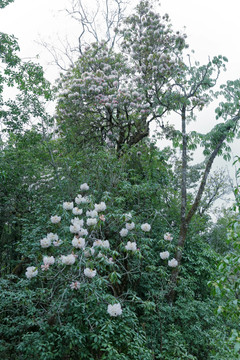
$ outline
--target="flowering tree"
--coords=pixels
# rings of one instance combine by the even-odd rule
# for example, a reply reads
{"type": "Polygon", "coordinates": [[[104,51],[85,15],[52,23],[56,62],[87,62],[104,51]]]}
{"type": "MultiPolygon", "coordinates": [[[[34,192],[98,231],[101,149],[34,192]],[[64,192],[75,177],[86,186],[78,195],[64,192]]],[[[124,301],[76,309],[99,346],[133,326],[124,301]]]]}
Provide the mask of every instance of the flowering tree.
{"type": "Polygon", "coordinates": [[[170,102],[163,107],[157,99],[162,97],[173,78],[181,76],[183,65],[181,57],[182,50],[186,47],[185,36],[173,32],[167,16],[161,17],[153,12],[150,4],[146,1],[141,1],[136,10],[136,15],[127,18],[124,29],[121,31],[123,38],[121,49],[126,56],[117,53],[108,47],[108,41],[94,43],[82,53],[79,59],[75,64],[62,78],[60,82],[61,91],[57,110],[58,114],[57,118],[61,131],[67,136],[73,137],[73,132],[75,133],[74,140],[83,143],[92,141],[113,146],[120,152],[125,144],[131,146],[137,143],[149,135],[149,125],[154,120],[160,119],[172,106],[170,102]]]}
{"type": "MultiPolygon", "coordinates": [[[[126,19],[124,27],[121,31],[123,37],[121,48],[125,58],[108,50],[105,43],[95,44],[82,55],[79,61],[62,81],[60,85],[63,89],[58,106],[58,118],[59,124],[65,134],[69,131],[69,124],[74,124],[74,131],[83,143],[89,138],[116,148],[118,152],[122,151],[123,145],[132,146],[148,136],[150,123],[154,121],[158,124],[163,135],[172,140],[175,147],[179,147],[181,152],[181,207],[179,235],[175,257],[180,266],[182,254],[189,225],[201,202],[214,159],[219,155],[228,156],[229,147],[227,142],[231,142],[237,131],[240,117],[239,108],[239,80],[229,82],[221,87],[220,92],[212,90],[217,82],[220,72],[225,69],[226,57],[216,56],[205,65],[201,65],[197,62],[193,65],[190,57],[188,62],[183,60],[183,51],[187,46],[185,42],[185,35],[173,32],[167,15],[161,17],[153,11],[148,1],[141,1],[136,8],[136,13],[126,19]],[[216,110],[217,118],[224,121],[216,125],[207,135],[196,131],[188,132],[187,127],[188,123],[196,119],[196,112],[204,109],[212,100],[221,95],[225,99],[216,110]],[[195,150],[198,146],[202,147],[205,158],[205,167],[194,199],[188,194],[187,177],[189,165],[188,158],[190,151],[195,150]],[[173,125],[166,124],[162,117],[168,112],[175,112],[180,116],[181,130],[176,130],[173,125]],[[84,69],[85,60],[87,65],[84,69]]],[[[180,267],[176,267],[172,274],[172,289],[169,294],[169,301],[173,303],[175,296],[175,289],[180,267]]]]}

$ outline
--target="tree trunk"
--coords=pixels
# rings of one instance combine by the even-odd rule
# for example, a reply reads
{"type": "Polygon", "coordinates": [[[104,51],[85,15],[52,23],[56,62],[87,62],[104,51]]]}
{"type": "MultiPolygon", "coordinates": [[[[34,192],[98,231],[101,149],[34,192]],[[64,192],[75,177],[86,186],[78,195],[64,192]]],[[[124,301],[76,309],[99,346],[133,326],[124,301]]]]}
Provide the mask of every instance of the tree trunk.
{"type": "Polygon", "coordinates": [[[182,253],[189,225],[193,216],[198,208],[204,191],[207,180],[209,174],[213,163],[229,133],[231,131],[236,128],[236,126],[240,118],[240,112],[232,119],[228,121],[228,123],[224,124],[224,128],[221,135],[218,139],[218,141],[207,162],[204,173],[202,177],[198,191],[194,201],[188,213],[186,213],[187,191],[186,184],[187,162],[187,141],[186,128],[185,107],[183,107],[182,112],[182,135],[183,139],[182,144],[182,171],[181,194],[181,221],[179,237],[175,257],[178,262],[178,266],[172,270],[171,281],[170,287],[167,298],[170,304],[174,302],[176,295],[176,286],[179,274],[182,257],[182,253]]]}

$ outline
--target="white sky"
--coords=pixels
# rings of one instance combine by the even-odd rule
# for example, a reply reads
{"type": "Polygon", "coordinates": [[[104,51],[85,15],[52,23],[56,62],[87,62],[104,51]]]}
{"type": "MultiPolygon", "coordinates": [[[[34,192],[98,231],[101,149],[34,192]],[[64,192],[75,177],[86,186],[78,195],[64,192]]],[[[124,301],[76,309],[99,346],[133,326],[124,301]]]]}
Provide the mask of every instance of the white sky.
{"type": "MultiPolygon", "coordinates": [[[[170,16],[174,29],[179,30],[184,30],[188,36],[188,41],[190,48],[195,50],[195,59],[205,63],[208,61],[208,56],[212,56],[221,54],[228,58],[227,72],[222,74],[219,83],[240,78],[240,48],[239,44],[240,26],[239,16],[240,12],[240,0],[162,0],[160,10],[162,14],[167,12],[170,16]]],[[[15,35],[19,40],[22,57],[29,58],[34,58],[38,53],[40,56],[39,61],[47,72],[48,79],[53,79],[57,77],[58,69],[53,66],[48,65],[51,58],[44,48],[37,44],[36,40],[42,39],[48,42],[54,42],[58,36],[63,40],[66,35],[70,38],[77,37],[78,31],[78,25],[67,17],[63,9],[69,6],[70,0],[14,0],[16,1],[0,11],[0,31],[15,35]]],[[[216,124],[213,106],[200,114],[201,128],[207,131],[216,124]]],[[[233,151],[233,155],[240,155],[240,147],[239,140],[234,142],[233,151]]],[[[226,166],[223,160],[217,159],[217,166],[226,166]]],[[[234,172],[230,162],[228,166],[232,175],[234,172]]],[[[92,4],[94,0],[88,0],[87,4],[92,4]]],[[[131,4],[138,2],[131,0],[131,4]]],[[[199,128],[199,122],[195,124],[199,128]]]]}

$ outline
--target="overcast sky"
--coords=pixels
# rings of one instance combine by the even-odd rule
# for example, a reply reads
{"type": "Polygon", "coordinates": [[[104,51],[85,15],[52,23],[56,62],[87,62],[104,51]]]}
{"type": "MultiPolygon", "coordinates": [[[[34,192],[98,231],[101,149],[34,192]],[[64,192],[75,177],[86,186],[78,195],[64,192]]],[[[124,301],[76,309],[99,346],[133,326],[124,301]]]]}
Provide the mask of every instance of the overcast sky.
{"type": "MultiPolygon", "coordinates": [[[[185,29],[188,36],[188,41],[190,45],[190,49],[194,49],[196,58],[203,62],[207,61],[208,57],[220,54],[225,55],[229,60],[227,73],[221,79],[232,79],[240,77],[240,48],[239,44],[240,26],[239,16],[240,12],[240,0],[162,0],[160,10],[163,13],[168,13],[175,29],[185,29]]],[[[78,25],[66,16],[64,9],[69,7],[71,0],[14,0],[16,1],[0,11],[0,31],[14,34],[19,40],[23,56],[28,57],[33,57],[39,54],[43,56],[40,62],[45,63],[46,54],[43,48],[35,42],[41,38],[46,41],[55,41],[58,35],[63,41],[66,34],[70,38],[77,37],[78,31],[78,25]]],[[[83,0],[88,4],[93,4],[96,0],[83,0]]],[[[137,3],[137,0],[131,0],[131,4],[137,3]]]]}
{"type": "MultiPolygon", "coordinates": [[[[229,79],[232,80],[240,78],[240,48],[239,44],[240,26],[239,16],[240,12],[240,0],[162,0],[160,10],[162,14],[167,12],[170,16],[174,29],[179,30],[184,30],[188,37],[188,41],[190,48],[195,50],[195,59],[205,63],[208,61],[208,57],[220,54],[226,56],[229,60],[227,67],[227,72],[222,74],[220,78],[220,83],[224,82],[229,79]]],[[[58,71],[56,67],[48,65],[51,58],[44,48],[35,42],[41,39],[48,42],[54,42],[58,37],[64,41],[65,37],[73,38],[77,37],[78,31],[78,25],[67,17],[64,9],[69,7],[71,0],[14,0],[16,1],[0,11],[0,31],[15,35],[19,40],[22,58],[34,58],[38,53],[40,56],[39,61],[47,72],[48,78],[52,80],[57,77],[58,71]]],[[[207,131],[216,124],[214,117],[214,107],[211,108],[200,114],[201,127],[207,131]]],[[[239,140],[234,143],[233,152],[236,155],[240,155],[240,145],[239,140]]],[[[220,166],[225,166],[224,162],[218,159],[217,164],[220,166]]],[[[95,0],[84,0],[89,4],[93,4],[95,0]]],[[[131,4],[138,1],[131,0],[131,4]]],[[[231,165],[229,164],[232,173],[231,165]]]]}

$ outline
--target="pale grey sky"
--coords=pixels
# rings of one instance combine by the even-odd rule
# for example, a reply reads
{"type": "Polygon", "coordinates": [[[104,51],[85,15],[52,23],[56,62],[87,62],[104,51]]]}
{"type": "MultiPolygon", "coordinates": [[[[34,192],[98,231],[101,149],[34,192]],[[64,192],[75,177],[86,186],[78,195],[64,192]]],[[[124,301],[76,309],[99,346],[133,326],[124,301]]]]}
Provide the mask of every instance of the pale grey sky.
{"type": "MultiPolygon", "coordinates": [[[[240,23],[239,19],[240,7],[240,0],[161,0],[160,12],[165,13],[169,14],[175,29],[185,29],[191,49],[194,49],[196,58],[204,62],[211,56],[221,54],[229,58],[228,70],[222,80],[240,77],[240,49],[239,45],[240,23]]],[[[51,41],[57,38],[57,33],[61,39],[67,34],[70,38],[77,36],[78,30],[78,26],[65,15],[64,9],[69,6],[70,0],[14,0],[16,1],[0,11],[0,31],[14,34],[19,40],[23,56],[32,57],[38,54],[46,56],[44,50],[34,42],[40,38],[51,41]]],[[[96,0],[89,0],[85,2],[92,5],[96,0]]],[[[137,3],[137,0],[132,0],[130,4],[137,3]]]]}

